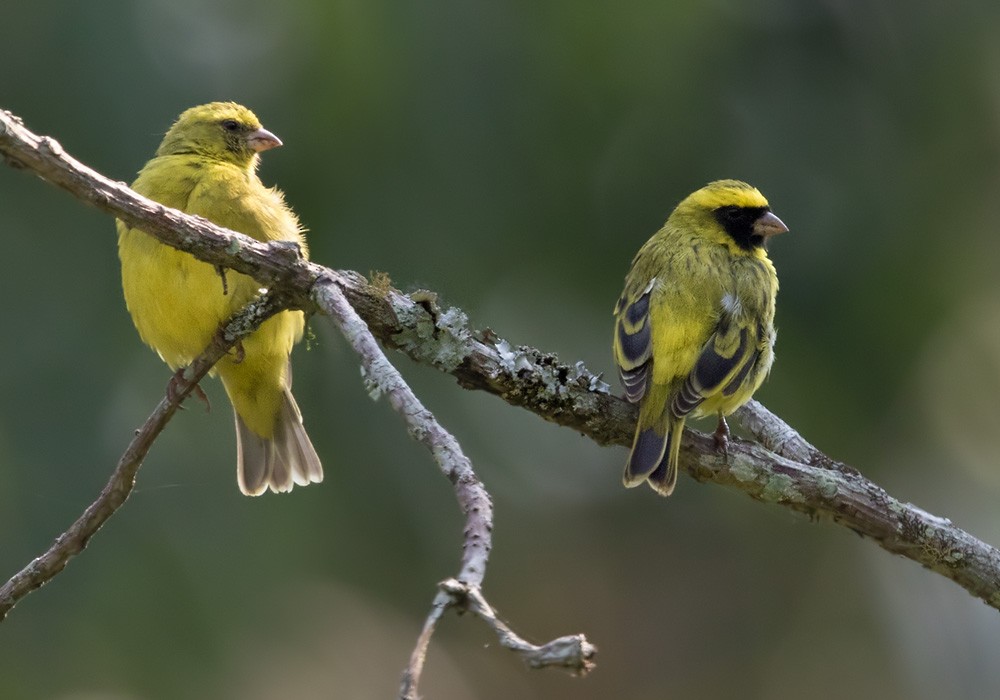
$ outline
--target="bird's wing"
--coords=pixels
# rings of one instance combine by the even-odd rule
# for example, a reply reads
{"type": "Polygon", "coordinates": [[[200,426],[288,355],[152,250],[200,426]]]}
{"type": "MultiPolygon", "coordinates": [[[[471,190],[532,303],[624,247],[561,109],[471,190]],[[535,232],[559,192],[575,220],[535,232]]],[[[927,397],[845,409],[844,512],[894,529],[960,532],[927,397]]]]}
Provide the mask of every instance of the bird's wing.
{"type": "Polygon", "coordinates": [[[686,416],[709,397],[720,395],[729,396],[735,393],[743,384],[761,351],[758,341],[759,329],[738,316],[738,309],[724,300],[722,312],[713,333],[702,348],[694,367],[687,376],[681,389],[674,397],[671,406],[671,412],[676,416],[686,416]]]}
{"type": "Polygon", "coordinates": [[[633,403],[638,403],[646,393],[651,368],[652,344],[651,323],[649,313],[651,292],[656,281],[654,277],[638,295],[631,295],[627,288],[618,301],[615,308],[616,325],[614,343],[614,354],[621,381],[625,389],[626,398],[633,403]]]}

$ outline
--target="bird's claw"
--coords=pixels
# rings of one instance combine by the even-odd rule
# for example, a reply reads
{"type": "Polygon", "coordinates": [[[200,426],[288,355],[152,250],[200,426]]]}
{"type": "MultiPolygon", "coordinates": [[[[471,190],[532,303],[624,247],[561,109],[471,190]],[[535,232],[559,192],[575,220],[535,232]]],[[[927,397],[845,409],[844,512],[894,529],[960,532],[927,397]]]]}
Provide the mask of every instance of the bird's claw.
{"type": "MultiPolygon", "coordinates": [[[[185,381],[184,376],[185,368],[181,368],[175,372],[168,383],[166,390],[167,399],[172,403],[177,403],[180,397],[181,391],[181,385],[185,381]]],[[[189,391],[205,404],[207,413],[211,411],[211,404],[209,399],[198,383],[194,385],[189,391]]],[[[178,406],[183,410],[183,405],[178,406]]]]}
{"type": "Polygon", "coordinates": [[[241,340],[237,340],[231,349],[232,355],[232,362],[235,364],[241,364],[245,358],[245,350],[241,340]]]}
{"type": "Polygon", "coordinates": [[[716,451],[722,453],[724,457],[728,457],[728,452],[730,432],[728,425],[724,417],[720,415],[717,427],[713,435],[716,451]]]}
{"type": "Polygon", "coordinates": [[[223,296],[228,296],[228,284],[226,274],[226,268],[218,264],[215,268],[218,275],[220,276],[222,283],[223,296]]]}

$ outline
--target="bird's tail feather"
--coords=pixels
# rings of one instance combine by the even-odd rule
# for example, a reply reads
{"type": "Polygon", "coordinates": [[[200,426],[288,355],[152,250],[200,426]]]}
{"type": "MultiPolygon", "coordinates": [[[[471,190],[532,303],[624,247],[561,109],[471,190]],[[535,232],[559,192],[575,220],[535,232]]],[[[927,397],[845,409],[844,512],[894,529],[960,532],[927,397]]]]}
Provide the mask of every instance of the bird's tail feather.
{"type": "Polygon", "coordinates": [[[285,389],[272,438],[265,438],[252,431],[236,412],[235,417],[237,440],[237,473],[239,488],[245,495],[258,496],[268,489],[276,493],[291,491],[295,484],[302,486],[323,481],[323,472],[321,462],[304,428],[300,411],[289,389],[285,389]]]}
{"type": "Polygon", "coordinates": [[[657,468],[663,459],[669,440],[669,433],[662,433],[655,427],[644,428],[640,425],[637,429],[632,448],[627,461],[623,478],[623,482],[626,487],[634,487],[646,480],[657,468]]]}
{"type": "Polygon", "coordinates": [[[680,441],[684,423],[684,419],[669,418],[664,425],[644,426],[642,419],[637,429],[632,448],[624,471],[623,482],[626,487],[634,487],[646,481],[659,495],[670,496],[676,485],[678,469],[680,441]]]}

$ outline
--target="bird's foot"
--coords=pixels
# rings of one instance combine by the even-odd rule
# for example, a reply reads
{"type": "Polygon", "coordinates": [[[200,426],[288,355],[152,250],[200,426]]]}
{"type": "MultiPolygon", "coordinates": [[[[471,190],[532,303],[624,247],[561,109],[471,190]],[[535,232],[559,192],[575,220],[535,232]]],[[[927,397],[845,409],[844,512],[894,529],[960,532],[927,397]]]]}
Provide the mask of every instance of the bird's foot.
{"type": "Polygon", "coordinates": [[[237,340],[231,349],[231,361],[235,364],[241,364],[245,358],[245,350],[241,340],[237,340]]]}
{"type": "Polygon", "coordinates": [[[204,403],[206,409],[206,413],[211,412],[211,404],[209,398],[201,388],[199,384],[195,384],[192,391],[197,398],[204,403]]]}
{"type": "Polygon", "coordinates": [[[228,284],[226,274],[226,268],[218,264],[215,268],[217,273],[220,277],[222,282],[222,288],[224,296],[228,295],[228,284]]]}
{"type": "MultiPolygon", "coordinates": [[[[184,373],[186,368],[180,368],[174,374],[168,383],[166,390],[166,395],[169,401],[173,403],[177,403],[181,390],[181,386],[184,381],[184,373]]],[[[210,412],[211,406],[209,399],[201,388],[199,384],[195,384],[190,391],[206,405],[206,412],[210,412]]]]}
{"type": "Polygon", "coordinates": [[[728,451],[730,432],[729,427],[724,417],[720,415],[717,427],[713,435],[716,451],[721,453],[728,458],[728,451]]]}

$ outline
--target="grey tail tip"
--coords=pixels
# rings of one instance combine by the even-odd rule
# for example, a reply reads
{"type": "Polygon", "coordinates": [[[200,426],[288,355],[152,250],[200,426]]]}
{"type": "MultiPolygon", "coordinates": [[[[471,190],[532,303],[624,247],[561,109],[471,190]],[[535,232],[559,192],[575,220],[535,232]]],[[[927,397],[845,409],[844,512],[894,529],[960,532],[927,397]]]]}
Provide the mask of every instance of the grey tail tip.
{"type": "Polygon", "coordinates": [[[259,496],[269,489],[275,493],[288,493],[296,485],[302,486],[323,481],[322,464],[304,428],[299,410],[290,392],[286,389],[274,433],[271,439],[260,437],[248,427],[239,415],[235,415],[237,439],[237,481],[242,493],[249,496],[259,496]]]}
{"type": "Polygon", "coordinates": [[[654,489],[665,496],[669,494],[653,485],[652,480],[661,470],[665,470],[664,464],[668,458],[669,434],[661,435],[651,428],[637,430],[632,449],[625,467],[623,478],[623,484],[627,487],[631,488],[649,480],[654,489]]]}
{"type": "Polygon", "coordinates": [[[671,455],[669,449],[657,467],[648,477],[647,482],[652,489],[658,494],[662,496],[667,497],[671,495],[675,489],[677,480],[677,465],[671,463],[671,455]]]}

